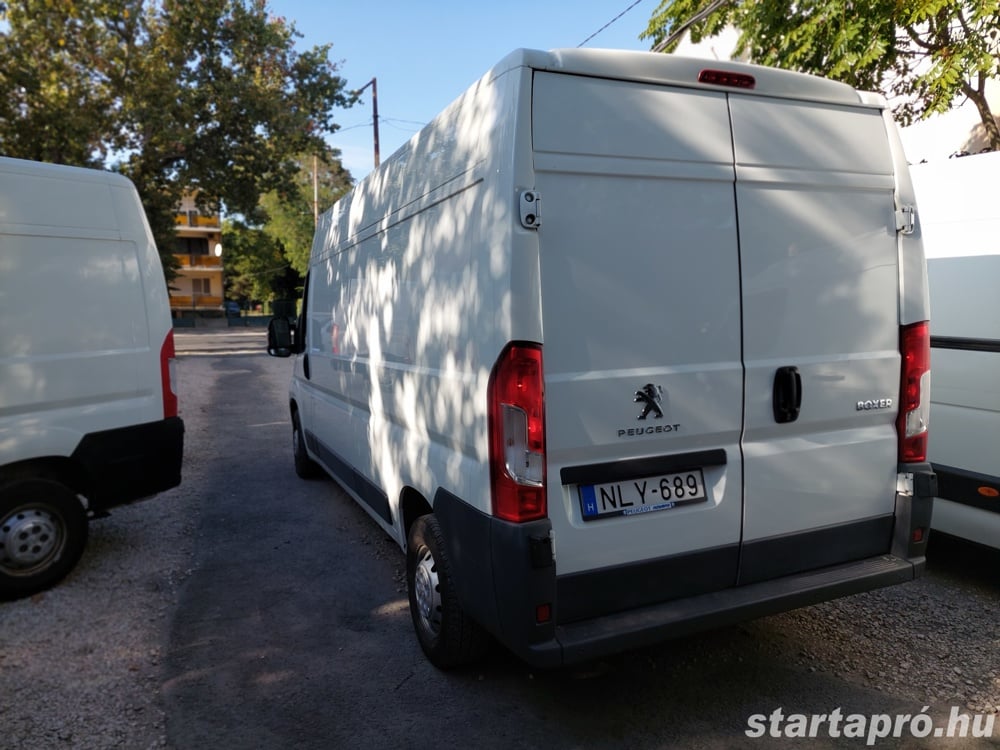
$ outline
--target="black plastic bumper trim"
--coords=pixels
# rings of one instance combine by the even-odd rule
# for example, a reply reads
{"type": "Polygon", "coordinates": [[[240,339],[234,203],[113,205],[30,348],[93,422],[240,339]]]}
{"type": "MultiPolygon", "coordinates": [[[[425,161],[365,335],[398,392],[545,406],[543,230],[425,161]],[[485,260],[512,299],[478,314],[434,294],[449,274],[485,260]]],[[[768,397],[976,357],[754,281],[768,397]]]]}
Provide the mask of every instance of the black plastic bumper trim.
{"type": "Polygon", "coordinates": [[[178,416],[167,419],[87,434],[78,445],[71,458],[85,468],[90,481],[88,503],[90,511],[102,511],[163,492],[180,484],[183,453],[184,424],[178,416]]]}
{"type": "Polygon", "coordinates": [[[388,498],[385,492],[363,474],[357,470],[319,439],[313,432],[305,431],[305,437],[309,448],[318,455],[333,477],[361,501],[368,506],[381,518],[388,524],[392,524],[392,518],[388,498]]]}
{"type": "Polygon", "coordinates": [[[979,473],[939,464],[933,464],[938,478],[938,497],[971,507],[989,512],[1000,513],[1000,477],[979,473]],[[986,489],[985,495],[981,490],[986,489]]]}

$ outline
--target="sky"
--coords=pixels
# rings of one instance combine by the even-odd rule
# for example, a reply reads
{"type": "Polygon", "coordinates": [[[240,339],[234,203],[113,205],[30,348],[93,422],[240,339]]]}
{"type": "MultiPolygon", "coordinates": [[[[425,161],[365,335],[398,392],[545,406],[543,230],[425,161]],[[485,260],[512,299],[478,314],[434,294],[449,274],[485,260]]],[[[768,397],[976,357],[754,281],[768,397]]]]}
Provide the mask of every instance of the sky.
{"type": "MultiPolygon", "coordinates": [[[[268,0],[270,12],[293,23],[302,36],[296,45],[300,50],[331,43],[330,59],[336,62],[349,90],[357,90],[376,77],[378,94],[380,156],[383,161],[503,57],[517,48],[550,49],[576,47],[628,8],[623,16],[585,43],[584,47],[648,50],[651,42],[638,40],[660,0],[507,0],[503,2],[476,0],[436,0],[432,3],[397,0],[268,0]]],[[[371,92],[369,87],[362,95],[361,105],[334,113],[342,129],[328,139],[332,146],[341,150],[343,163],[357,181],[367,175],[374,167],[371,92]]]]}
{"type": "MultiPolygon", "coordinates": [[[[377,77],[380,154],[383,161],[503,57],[519,47],[543,49],[575,47],[649,50],[652,43],[638,40],[661,0],[435,0],[431,3],[400,0],[267,0],[270,12],[294,23],[301,36],[296,45],[301,50],[324,44],[333,45],[328,56],[337,63],[349,90],[358,90],[377,77]]],[[[946,158],[960,147],[979,116],[970,103],[949,114],[903,130],[904,147],[911,162],[946,158]]],[[[356,181],[366,176],[374,166],[371,91],[369,87],[356,107],[334,112],[341,129],[328,139],[356,181]]],[[[683,41],[678,51],[686,55],[726,59],[735,42],[735,33],[694,47],[683,41]]]]}

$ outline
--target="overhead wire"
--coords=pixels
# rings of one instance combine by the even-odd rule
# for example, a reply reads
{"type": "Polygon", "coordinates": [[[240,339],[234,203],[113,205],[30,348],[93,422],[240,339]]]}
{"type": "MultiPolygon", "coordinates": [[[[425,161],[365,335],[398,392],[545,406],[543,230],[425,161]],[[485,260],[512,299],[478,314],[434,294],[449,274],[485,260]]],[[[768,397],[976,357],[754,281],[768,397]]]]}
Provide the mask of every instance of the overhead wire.
{"type": "Polygon", "coordinates": [[[594,38],[610,26],[635,7],[640,4],[644,0],[636,0],[630,4],[630,5],[604,25],[577,45],[577,48],[583,47],[588,42],[594,38]]]}

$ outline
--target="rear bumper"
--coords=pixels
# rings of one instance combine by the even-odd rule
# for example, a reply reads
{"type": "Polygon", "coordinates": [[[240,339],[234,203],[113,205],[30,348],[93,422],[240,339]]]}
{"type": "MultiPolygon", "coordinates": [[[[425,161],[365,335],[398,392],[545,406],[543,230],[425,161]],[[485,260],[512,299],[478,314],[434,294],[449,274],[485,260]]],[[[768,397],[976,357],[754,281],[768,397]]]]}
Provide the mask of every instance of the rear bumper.
{"type": "Polygon", "coordinates": [[[71,457],[84,468],[89,479],[87,495],[90,511],[101,511],[124,504],[167,490],[180,484],[183,449],[184,424],[180,418],[174,417],[159,421],[93,433],[85,435],[71,457]]]}
{"type": "MultiPolygon", "coordinates": [[[[474,510],[468,504],[447,493],[439,492],[434,505],[448,548],[459,597],[465,611],[526,662],[539,667],[557,667],[657,643],[664,640],[913,580],[923,572],[935,481],[928,465],[906,468],[921,478],[913,483],[918,492],[897,494],[891,538],[885,538],[883,553],[741,585],[719,585],[717,590],[653,602],[619,611],[598,612],[572,622],[560,621],[560,612],[594,611],[590,605],[602,593],[573,586],[573,599],[588,599],[588,606],[559,598],[559,585],[549,539],[550,524],[547,520],[524,524],[510,524],[474,510]],[[543,620],[546,610],[553,614],[548,621],[543,620]]],[[[642,575],[650,570],[641,563],[614,573],[642,575]]]]}
{"type": "Polygon", "coordinates": [[[553,641],[532,645],[522,656],[526,661],[539,666],[555,666],[593,659],[624,650],[652,645],[664,640],[782,612],[840,597],[913,580],[921,573],[924,564],[888,555],[843,565],[673,601],[557,627],[553,641]]]}

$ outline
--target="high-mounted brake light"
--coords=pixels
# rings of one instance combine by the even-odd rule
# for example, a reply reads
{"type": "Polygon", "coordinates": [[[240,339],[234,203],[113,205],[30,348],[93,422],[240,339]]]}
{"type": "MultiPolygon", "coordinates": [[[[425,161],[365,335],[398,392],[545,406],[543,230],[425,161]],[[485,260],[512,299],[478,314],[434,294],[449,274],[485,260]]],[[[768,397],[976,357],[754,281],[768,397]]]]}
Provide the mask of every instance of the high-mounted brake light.
{"type": "Polygon", "coordinates": [[[176,386],[175,351],[173,330],[171,329],[167,334],[162,345],[160,355],[161,382],[164,418],[176,417],[178,413],[178,399],[176,386]]]}
{"type": "Polygon", "coordinates": [[[546,517],[546,489],[543,368],[541,346],[534,344],[508,344],[493,367],[488,387],[488,405],[490,464],[493,511],[495,516],[513,522],[524,522],[546,517]]]}
{"type": "Polygon", "coordinates": [[[900,402],[897,426],[899,445],[899,461],[903,463],[917,463],[926,461],[930,404],[930,346],[929,325],[927,321],[901,327],[900,350],[902,357],[900,402]]]}
{"type": "Polygon", "coordinates": [[[755,89],[755,77],[748,74],[721,70],[705,69],[698,74],[698,81],[701,83],[747,89],[755,89]]]}

